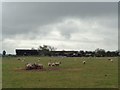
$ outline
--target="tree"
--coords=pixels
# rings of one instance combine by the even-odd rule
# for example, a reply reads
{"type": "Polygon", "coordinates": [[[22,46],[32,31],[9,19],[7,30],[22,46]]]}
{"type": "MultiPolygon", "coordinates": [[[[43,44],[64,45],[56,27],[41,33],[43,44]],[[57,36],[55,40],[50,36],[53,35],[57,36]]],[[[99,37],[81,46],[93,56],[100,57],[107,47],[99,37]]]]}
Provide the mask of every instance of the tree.
{"type": "Polygon", "coordinates": [[[38,47],[39,55],[41,54],[45,56],[47,55],[51,55],[51,51],[55,51],[56,49],[57,48],[47,45],[42,45],[44,46],[40,46],[38,47]]]}
{"type": "Polygon", "coordinates": [[[6,55],[6,51],[4,49],[3,54],[4,57],[6,55]]]}
{"type": "Polygon", "coordinates": [[[31,50],[35,50],[36,49],[32,47],[31,50]]]}
{"type": "Polygon", "coordinates": [[[42,45],[44,46],[39,46],[38,50],[42,50],[51,51],[55,51],[57,48],[47,45],[42,45]]]}
{"type": "Polygon", "coordinates": [[[56,51],[57,48],[50,46],[48,46],[49,51],[56,51]]]}
{"type": "Polygon", "coordinates": [[[95,55],[98,56],[105,56],[105,51],[106,50],[97,48],[95,51],[95,55]]]}

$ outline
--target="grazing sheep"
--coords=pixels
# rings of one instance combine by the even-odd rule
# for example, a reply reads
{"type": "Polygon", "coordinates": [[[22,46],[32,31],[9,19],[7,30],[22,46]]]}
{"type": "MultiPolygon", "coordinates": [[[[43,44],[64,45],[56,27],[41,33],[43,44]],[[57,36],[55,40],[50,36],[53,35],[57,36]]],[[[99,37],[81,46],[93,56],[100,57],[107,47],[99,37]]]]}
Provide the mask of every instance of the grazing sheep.
{"type": "Polygon", "coordinates": [[[49,63],[48,61],[48,66],[58,66],[62,63],[60,62],[51,62],[51,59],[49,63]]]}
{"type": "Polygon", "coordinates": [[[110,61],[113,62],[112,58],[110,61]]]}
{"type": "Polygon", "coordinates": [[[52,66],[51,58],[48,63],[48,66],[52,66]]]}
{"type": "Polygon", "coordinates": [[[61,63],[62,62],[55,62],[55,66],[59,66],[61,63]]]}
{"type": "Polygon", "coordinates": [[[86,64],[86,61],[83,61],[83,64],[86,64]]]}
{"type": "Polygon", "coordinates": [[[59,62],[55,62],[55,66],[59,66],[60,63],[59,62]]]}
{"type": "Polygon", "coordinates": [[[110,58],[107,59],[112,62],[114,61],[110,58]]]}
{"type": "Polygon", "coordinates": [[[53,64],[50,62],[48,62],[48,66],[51,66],[53,64]]]}
{"type": "Polygon", "coordinates": [[[55,66],[55,63],[52,63],[51,66],[55,66]]]}

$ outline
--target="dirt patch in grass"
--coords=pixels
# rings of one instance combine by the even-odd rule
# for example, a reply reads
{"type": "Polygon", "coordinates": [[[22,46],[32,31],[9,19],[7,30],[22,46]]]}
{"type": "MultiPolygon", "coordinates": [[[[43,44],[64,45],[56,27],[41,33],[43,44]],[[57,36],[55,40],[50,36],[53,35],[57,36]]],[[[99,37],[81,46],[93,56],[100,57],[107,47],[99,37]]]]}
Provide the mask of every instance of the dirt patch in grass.
{"type": "Polygon", "coordinates": [[[27,70],[24,68],[17,68],[13,70],[15,71],[38,71],[36,72],[45,71],[60,71],[62,69],[58,67],[47,67],[49,68],[37,69],[27,70]]]}

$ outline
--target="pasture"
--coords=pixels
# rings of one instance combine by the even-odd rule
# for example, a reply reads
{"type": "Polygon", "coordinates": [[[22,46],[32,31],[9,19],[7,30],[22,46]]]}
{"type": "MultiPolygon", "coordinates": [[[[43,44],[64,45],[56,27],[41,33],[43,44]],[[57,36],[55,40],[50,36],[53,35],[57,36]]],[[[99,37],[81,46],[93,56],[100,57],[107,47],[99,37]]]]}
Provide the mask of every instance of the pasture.
{"type": "Polygon", "coordinates": [[[110,62],[108,59],[108,57],[63,57],[65,58],[57,57],[43,57],[31,56],[27,56],[25,57],[3,57],[2,62],[2,68],[3,72],[2,75],[2,87],[5,88],[117,88],[118,86],[118,58],[116,57],[111,57],[113,61],[114,62],[110,62]],[[38,70],[24,70],[25,66],[25,63],[28,63],[26,62],[33,63],[35,62],[42,63],[44,66],[45,70],[42,71],[38,70]],[[57,67],[49,67],[47,63],[48,63],[50,59],[54,62],[55,61],[61,61],[61,65],[57,67]],[[24,58],[25,60],[26,61],[21,61],[16,59],[18,58],[24,58]],[[86,60],[86,64],[81,63],[86,60]],[[38,60],[40,57],[40,61],[38,62],[38,60]]]}

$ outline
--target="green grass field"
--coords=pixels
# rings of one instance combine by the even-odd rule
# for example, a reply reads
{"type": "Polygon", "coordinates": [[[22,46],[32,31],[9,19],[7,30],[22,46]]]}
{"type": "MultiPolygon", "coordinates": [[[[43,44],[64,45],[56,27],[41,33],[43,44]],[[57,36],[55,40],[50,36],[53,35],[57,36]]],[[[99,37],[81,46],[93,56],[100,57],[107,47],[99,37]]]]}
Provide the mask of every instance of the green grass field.
{"type": "Polygon", "coordinates": [[[35,57],[29,56],[31,57],[20,57],[21,58],[25,58],[25,61],[23,62],[17,60],[18,57],[3,57],[2,63],[2,71],[3,69],[2,78],[3,78],[2,83],[3,88],[117,88],[118,86],[118,59],[117,57],[113,57],[113,63],[109,61],[107,57],[70,57],[61,58],[59,57],[52,57],[52,61],[53,61],[57,60],[62,62],[62,64],[58,67],[49,67],[47,64],[51,57],[35,57]],[[42,71],[38,71],[34,70],[31,71],[21,70],[25,68],[25,63],[29,62],[32,63],[37,62],[38,58],[40,58],[41,59],[39,63],[41,63],[45,66],[43,67],[47,70],[42,71]],[[85,65],[81,62],[85,59],[86,63],[85,65]],[[48,70],[48,68],[52,68],[54,70],[48,70]]]}

